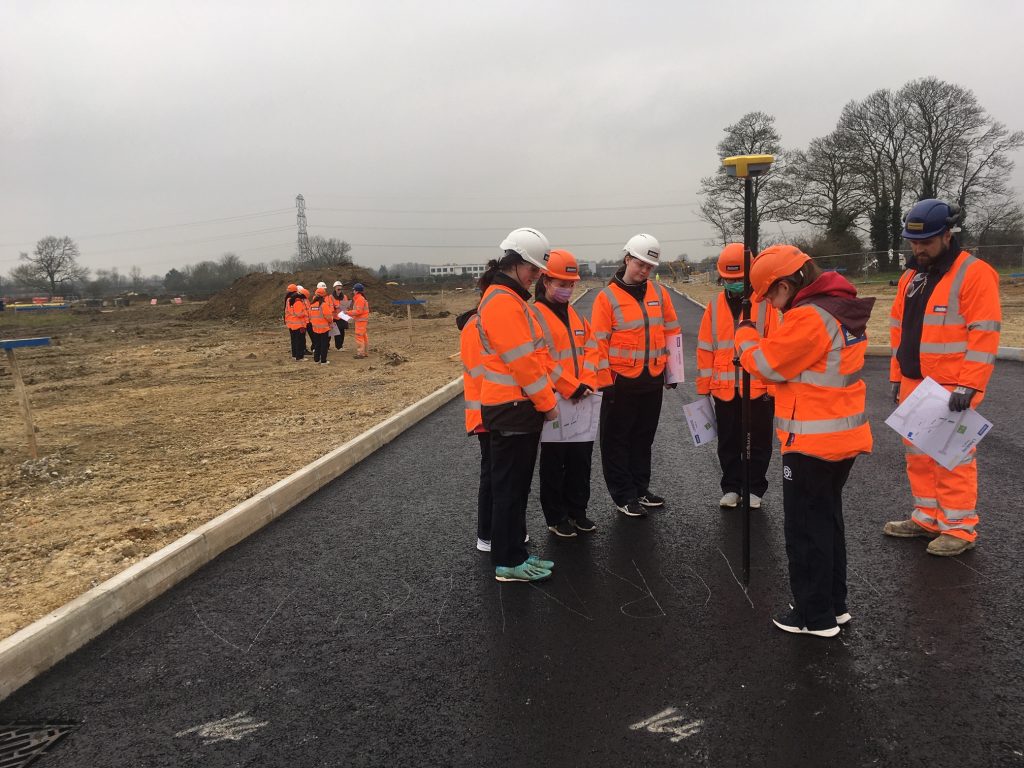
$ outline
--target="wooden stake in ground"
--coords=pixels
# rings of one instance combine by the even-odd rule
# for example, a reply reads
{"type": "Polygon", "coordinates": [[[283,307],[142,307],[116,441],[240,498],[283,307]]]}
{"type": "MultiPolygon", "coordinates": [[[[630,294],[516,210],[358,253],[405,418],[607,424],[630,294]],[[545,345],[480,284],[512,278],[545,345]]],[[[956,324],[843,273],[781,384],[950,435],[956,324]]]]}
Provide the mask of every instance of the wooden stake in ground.
{"type": "Polygon", "coordinates": [[[11,370],[15,390],[26,426],[30,456],[33,460],[38,459],[38,449],[36,440],[34,423],[31,410],[31,406],[14,350],[18,347],[45,346],[50,344],[50,337],[43,338],[0,340],[0,345],[5,351],[8,364],[11,370]]]}
{"type": "Polygon", "coordinates": [[[405,305],[407,308],[407,314],[409,330],[409,342],[411,347],[413,341],[413,335],[412,318],[411,305],[421,305],[426,303],[426,300],[416,299],[411,300],[396,300],[392,301],[392,305],[405,305]]]}

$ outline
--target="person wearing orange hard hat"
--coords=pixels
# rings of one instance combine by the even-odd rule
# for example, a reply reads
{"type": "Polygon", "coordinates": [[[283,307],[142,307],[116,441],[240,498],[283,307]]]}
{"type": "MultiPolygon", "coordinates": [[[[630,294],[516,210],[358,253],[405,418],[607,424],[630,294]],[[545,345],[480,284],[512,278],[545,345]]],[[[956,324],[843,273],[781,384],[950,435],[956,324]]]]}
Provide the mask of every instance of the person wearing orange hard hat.
{"type": "Polygon", "coordinates": [[[353,320],[355,325],[356,351],[355,358],[366,358],[368,354],[368,319],[370,315],[370,307],[365,294],[365,289],[362,283],[356,283],[353,287],[352,307],[346,312],[353,320]]]}
{"type": "Polygon", "coordinates": [[[332,304],[329,300],[326,286],[317,287],[309,306],[309,321],[313,339],[314,354],[313,361],[324,365],[328,364],[327,356],[329,348],[329,333],[331,329],[332,317],[332,304]]]}
{"type": "Polygon", "coordinates": [[[743,368],[776,388],[776,427],[783,458],[784,531],[793,603],[773,619],[775,626],[787,632],[833,637],[850,618],[847,602],[847,561],[841,493],[857,456],[872,452],[872,436],[865,409],[866,386],[860,375],[867,346],[866,330],[875,298],[859,298],[853,285],[835,271],[822,272],[807,255],[792,245],[774,245],[763,251],[752,263],[749,276],[755,300],[769,303],[784,314],[782,323],[766,338],[751,319],[740,322],[735,334],[736,350],[743,368]]]}
{"type": "MultiPolygon", "coordinates": [[[[297,285],[293,283],[287,286],[284,301],[284,323],[289,333],[289,339],[291,347],[291,356],[295,359],[299,359],[296,353],[295,337],[292,333],[292,326],[296,319],[292,316],[291,301],[297,294],[297,285]]],[[[305,348],[303,344],[303,353],[305,348]]]]}
{"type": "MultiPolygon", "coordinates": [[[[545,260],[545,268],[536,284],[533,311],[542,331],[545,342],[545,359],[550,379],[557,394],[564,400],[578,402],[597,389],[597,344],[587,320],[581,317],[570,304],[575,283],[580,279],[577,259],[568,250],[552,249],[545,260]]],[[[593,440],[576,442],[542,442],[540,447],[539,470],[541,506],[550,532],[559,538],[573,538],[579,532],[593,532],[597,525],[586,516],[589,500],[593,440]]]]}
{"type": "MultiPolygon", "coordinates": [[[[699,329],[696,355],[698,371],[696,382],[696,393],[710,397],[715,411],[718,437],[717,452],[722,471],[720,507],[733,509],[739,505],[742,485],[742,455],[745,439],[742,427],[742,378],[734,365],[734,334],[741,317],[744,286],[744,247],[742,243],[730,243],[721,252],[716,266],[723,290],[707,304],[699,329]]],[[[750,508],[757,509],[768,486],[767,473],[772,453],[774,399],[768,384],[756,379],[750,379],[751,427],[750,508]]],[[[751,315],[761,336],[767,336],[778,324],[778,313],[765,302],[752,301],[751,315]]]]}
{"type": "Polygon", "coordinates": [[[309,315],[307,302],[308,291],[300,286],[295,286],[296,290],[292,293],[286,303],[285,321],[291,337],[292,351],[292,357],[297,361],[304,361],[306,353],[306,335],[309,315]]]}

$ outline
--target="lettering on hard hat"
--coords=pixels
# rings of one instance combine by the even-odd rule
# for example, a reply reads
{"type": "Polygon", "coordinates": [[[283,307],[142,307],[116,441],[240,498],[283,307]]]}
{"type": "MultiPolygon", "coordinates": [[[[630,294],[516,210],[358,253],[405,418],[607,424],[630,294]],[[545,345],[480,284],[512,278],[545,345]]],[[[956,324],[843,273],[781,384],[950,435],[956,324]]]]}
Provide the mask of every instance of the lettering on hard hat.
{"type": "Polygon", "coordinates": [[[565,268],[565,272],[570,273],[575,273],[578,271],[576,267],[570,266],[566,266],[565,268]]]}
{"type": "Polygon", "coordinates": [[[658,259],[660,252],[655,250],[648,250],[647,255],[650,257],[658,259]]]}
{"type": "Polygon", "coordinates": [[[923,231],[924,227],[924,222],[909,222],[905,225],[908,231],[923,231]]]}
{"type": "Polygon", "coordinates": [[[741,265],[728,265],[725,267],[725,271],[730,272],[737,272],[741,271],[741,265]]]}
{"type": "Polygon", "coordinates": [[[942,314],[947,313],[948,307],[945,305],[934,305],[933,308],[933,312],[942,314]]]}

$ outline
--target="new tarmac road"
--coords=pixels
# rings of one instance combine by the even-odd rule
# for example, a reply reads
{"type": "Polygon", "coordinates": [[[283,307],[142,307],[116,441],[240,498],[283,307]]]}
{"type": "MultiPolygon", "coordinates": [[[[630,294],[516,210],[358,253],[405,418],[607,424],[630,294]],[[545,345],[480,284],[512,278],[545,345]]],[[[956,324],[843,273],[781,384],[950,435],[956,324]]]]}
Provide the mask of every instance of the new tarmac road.
{"type": "MultiPolygon", "coordinates": [[[[713,446],[694,447],[681,416],[682,405],[696,398],[692,381],[667,394],[656,445],[653,491],[669,498],[666,507],[644,519],[627,519],[613,511],[595,454],[590,515],[598,532],[562,542],[547,534],[535,496],[527,513],[533,551],[557,562],[553,579],[541,585],[497,584],[487,556],[474,548],[478,444],[462,432],[461,400],[450,403],[327,487],[0,703],[0,722],[75,723],[78,728],[40,759],[39,768],[139,766],[609,766],[1024,766],[1024,536],[1022,532],[1024,367],[1000,361],[981,412],[997,425],[979,448],[981,525],[978,548],[958,558],[929,557],[924,539],[895,540],[881,535],[884,521],[908,516],[911,506],[900,440],[883,422],[889,412],[886,358],[871,357],[865,369],[876,452],[857,460],[845,493],[852,621],[835,640],[790,635],[773,628],[769,618],[789,600],[782,529],[781,463],[774,458],[764,508],[753,517],[751,588],[740,586],[740,515],[717,508],[719,472],[713,446]]],[[[699,308],[677,296],[691,369],[699,308]]]]}

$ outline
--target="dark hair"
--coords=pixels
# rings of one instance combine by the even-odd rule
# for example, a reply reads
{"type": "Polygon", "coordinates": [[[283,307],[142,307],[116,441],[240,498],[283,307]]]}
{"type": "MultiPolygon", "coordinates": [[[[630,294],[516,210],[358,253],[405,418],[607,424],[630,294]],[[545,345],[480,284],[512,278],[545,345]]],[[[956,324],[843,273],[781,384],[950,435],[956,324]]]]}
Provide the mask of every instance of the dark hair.
{"type": "Polygon", "coordinates": [[[536,300],[546,300],[546,282],[548,278],[546,274],[542,273],[534,284],[534,295],[536,300]]]}
{"type": "Polygon", "coordinates": [[[485,272],[477,279],[477,287],[481,295],[491,285],[496,275],[500,270],[499,261],[492,259],[487,263],[485,272]]]}
{"type": "Polygon", "coordinates": [[[505,271],[513,267],[526,262],[525,260],[518,252],[510,250],[506,250],[503,257],[497,262],[498,270],[505,271]]]}
{"type": "Polygon", "coordinates": [[[797,292],[810,285],[822,275],[822,271],[813,260],[809,260],[795,273],[783,279],[787,280],[795,287],[797,292]]]}

